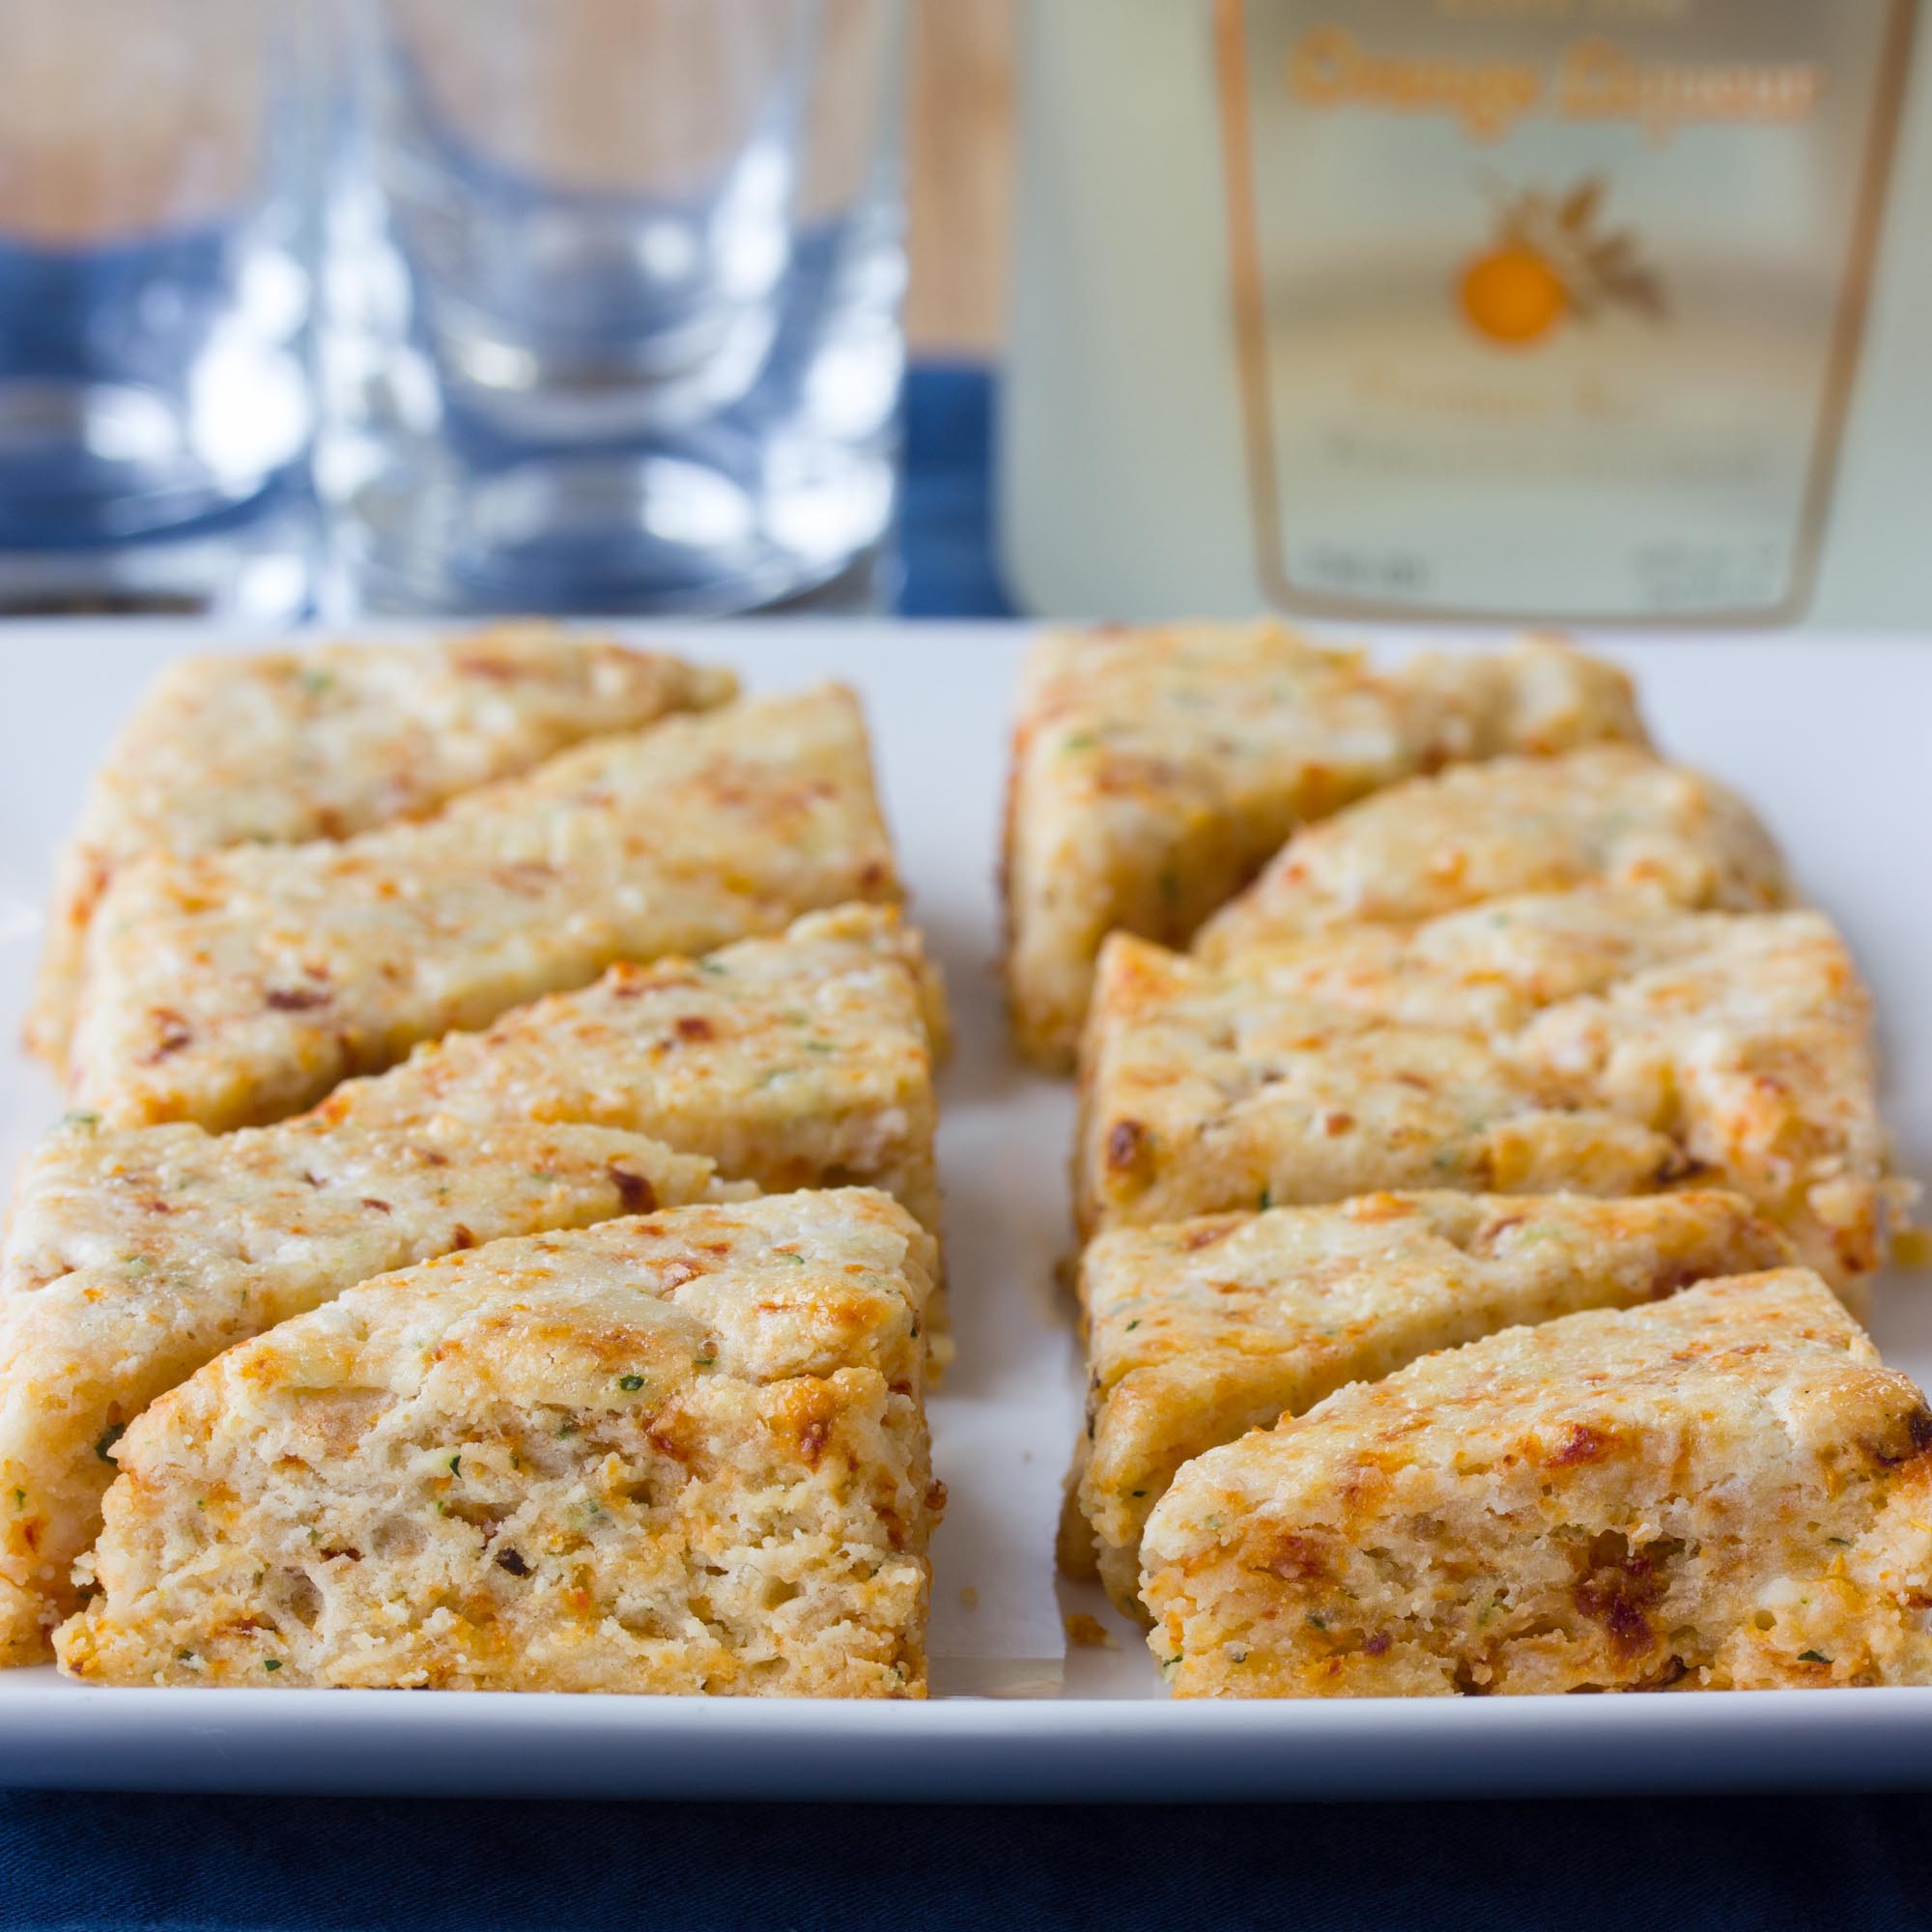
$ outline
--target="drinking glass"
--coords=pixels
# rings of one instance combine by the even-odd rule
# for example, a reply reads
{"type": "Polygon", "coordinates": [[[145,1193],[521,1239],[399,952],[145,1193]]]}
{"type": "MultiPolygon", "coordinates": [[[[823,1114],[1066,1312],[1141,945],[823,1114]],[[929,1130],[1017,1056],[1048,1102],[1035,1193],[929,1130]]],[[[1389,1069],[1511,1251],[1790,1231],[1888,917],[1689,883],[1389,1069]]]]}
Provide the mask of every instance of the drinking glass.
{"type": "Polygon", "coordinates": [[[350,98],[334,156],[322,362],[325,422],[317,475],[332,513],[331,600],[347,608],[719,611],[771,605],[828,585],[867,582],[894,512],[903,270],[898,183],[901,10],[896,0],[347,0],[350,98]]]}
{"type": "Polygon", "coordinates": [[[152,603],[285,615],[308,596],[307,467],[313,415],[309,327],[313,255],[316,22],[308,0],[0,0],[0,609],[152,603]]]}

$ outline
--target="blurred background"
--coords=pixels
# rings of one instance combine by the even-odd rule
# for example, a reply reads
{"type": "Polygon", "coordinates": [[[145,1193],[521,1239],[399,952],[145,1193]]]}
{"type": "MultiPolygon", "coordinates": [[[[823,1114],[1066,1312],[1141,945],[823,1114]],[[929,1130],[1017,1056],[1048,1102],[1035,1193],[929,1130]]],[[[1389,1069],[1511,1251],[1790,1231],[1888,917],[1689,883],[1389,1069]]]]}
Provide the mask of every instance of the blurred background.
{"type": "Polygon", "coordinates": [[[0,610],[198,611],[242,621],[518,610],[688,615],[791,610],[1151,618],[1281,611],[1350,622],[1913,628],[1932,619],[1932,552],[1917,531],[1932,432],[1932,37],[1908,0],[0,0],[0,610]]]}

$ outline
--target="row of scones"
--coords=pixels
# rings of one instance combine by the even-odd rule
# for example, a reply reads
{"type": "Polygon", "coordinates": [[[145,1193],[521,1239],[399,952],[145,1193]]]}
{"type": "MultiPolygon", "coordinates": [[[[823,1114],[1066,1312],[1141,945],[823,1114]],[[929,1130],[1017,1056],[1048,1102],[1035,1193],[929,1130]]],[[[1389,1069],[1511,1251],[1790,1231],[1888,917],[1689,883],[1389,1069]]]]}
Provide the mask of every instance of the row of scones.
{"type": "Polygon", "coordinates": [[[755,1694],[924,1695],[929,1538],[945,1496],[931,1472],[923,1389],[948,1350],[936,1236],[933,1064],[945,1041],[945,999],[901,897],[857,700],[839,687],[743,699],[728,673],[534,624],[420,646],[355,645],[185,662],[161,680],[107,755],[63,863],[29,1043],[63,1071],[72,1110],[22,1170],[0,1263],[0,1659],[111,1684],[412,1687],[755,1694]]]}
{"type": "Polygon", "coordinates": [[[1007,836],[1009,998],[1021,1051],[1080,1074],[1074,1187],[1090,1396],[1061,1535],[1061,1561],[1142,1622],[1170,1687],[1183,1697],[1470,1692],[1932,1683],[1932,1413],[1911,1381],[1883,1368],[1860,1321],[1910,1194],[1886,1169],[1867,992],[1829,918],[1796,903],[1776,844],[1743,799],[1653,753],[1624,673],[1549,639],[1492,655],[1423,655],[1387,672],[1267,623],[1053,635],[1038,644],[1020,695],[1007,836]]]}

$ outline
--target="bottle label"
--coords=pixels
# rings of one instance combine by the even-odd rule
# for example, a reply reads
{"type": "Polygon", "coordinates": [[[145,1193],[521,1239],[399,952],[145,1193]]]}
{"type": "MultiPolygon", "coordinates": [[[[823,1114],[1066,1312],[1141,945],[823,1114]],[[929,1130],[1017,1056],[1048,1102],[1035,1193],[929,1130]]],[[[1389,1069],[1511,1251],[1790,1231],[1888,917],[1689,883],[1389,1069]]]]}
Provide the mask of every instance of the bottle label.
{"type": "Polygon", "coordinates": [[[1258,547],[1267,590],[1289,609],[1360,615],[1741,622],[1795,621],[1806,607],[1856,365],[1918,0],[1216,0],[1235,319],[1258,547]]]}

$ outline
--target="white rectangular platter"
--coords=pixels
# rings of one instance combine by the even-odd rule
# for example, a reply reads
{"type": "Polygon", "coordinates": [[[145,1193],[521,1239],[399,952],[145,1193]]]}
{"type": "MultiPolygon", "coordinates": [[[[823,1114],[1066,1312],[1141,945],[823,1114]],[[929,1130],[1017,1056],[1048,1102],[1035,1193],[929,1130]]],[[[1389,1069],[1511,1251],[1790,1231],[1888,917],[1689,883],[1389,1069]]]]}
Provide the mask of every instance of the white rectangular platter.
{"type": "MultiPolygon", "coordinates": [[[[1051,1554],[1063,1466],[1080,1418],[1080,1368],[1054,1266],[1068,1246],[1065,1184],[1071,1093],[1020,1069],[1006,1047],[997,993],[995,868],[1008,707],[1025,635],[1019,627],[792,623],[638,632],[731,666],[767,691],[842,676],[864,693],[916,915],[944,963],[957,1009],[959,1048],[945,1077],[941,1152],[959,1358],[933,1405],[936,1461],[952,1498],[935,1551],[932,1702],[894,1704],[78,1688],[45,1670],[0,1672],[0,1784],[187,1790],[836,1799],[1181,1799],[1932,1785],[1932,1690],[1234,1705],[1169,1703],[1143,1641],[1092,1591],[1056,1582],[1051,1554]],[[1063,1619],[1079,1611],[1101,1619],[1114,1647],[1066,1649],[1063,1619]]],[[[1888,1107],[1903,1172],[1932,1175],[1932,640],[1645,638],[1597,641],[1634,668],[1661,745],[1742,787],[1783,838],[1804,891],[1840,920],[1875,988],[1885,1035],[1888,1107]]],[[[14,623],[0,637],[14,697],[0,715],[0,1036],[10,1041],[25,996],[52,850],[111,731],[155,670],[172,656],[220,641],[183,626],[14,623]]],[[[1875,1329],[1888,1360],[1932,1380],[1932,1278],[1898,1274],[1880,1286],[1875,1329]]],[[[0,1044],[0,1160],[8,1168],[59,1109],[50,1083],[0,1044]]]]}

